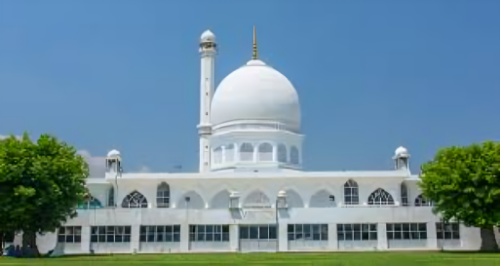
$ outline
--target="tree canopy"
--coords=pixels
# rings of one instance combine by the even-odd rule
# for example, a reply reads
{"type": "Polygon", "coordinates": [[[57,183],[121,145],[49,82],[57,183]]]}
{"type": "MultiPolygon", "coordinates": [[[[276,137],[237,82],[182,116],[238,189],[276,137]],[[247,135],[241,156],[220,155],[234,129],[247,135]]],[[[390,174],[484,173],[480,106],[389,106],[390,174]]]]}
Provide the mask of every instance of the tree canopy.
{"type": "Polygon", "coordinates": [[[500,143],[491,141],[480,144],[473,144],[469,146],[461,147],[456,146],[440,149],[435,156],[433,160],[422,165],[422,169],[420,187],[425,197],[434,202],[434,212],[439,214],[444,221],[456,220],[468,226],[480,227],[488,232],[481,231],[481,235],[483,239],[483,250],[485,247],[485,241],[491,241],[492,235],[494,242],[493,226],[500,226],[500,143]]]}
{"type": "Polygon", "coordinates": [[[76,149],[52,136],[48,135],[41,135],[36,142],[31,141],[26,132],[21,139],[11,136],[0,141],[0,232],[22,231],[26,235],[32,238],[31,245],[36,245],[34,241],[36,233],[52,232],[68,219],[76,216],[76,206],[82,201],[86,192],[85,180],[88,176],[88,165],[82,157],[76,154],[76,149]]]}

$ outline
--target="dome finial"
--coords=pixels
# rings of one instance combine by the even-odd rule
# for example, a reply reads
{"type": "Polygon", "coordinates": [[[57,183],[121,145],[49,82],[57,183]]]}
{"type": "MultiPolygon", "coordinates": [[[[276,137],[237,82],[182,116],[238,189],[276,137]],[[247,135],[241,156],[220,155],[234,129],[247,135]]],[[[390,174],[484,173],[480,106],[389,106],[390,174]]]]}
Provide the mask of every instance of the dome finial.
{"type": "Polygon", "coordinates": [[[256,32],[256,28],[254,25],[253,30],[253,54],[252,58],[253,60],[257,60],[258,58],[257,41],[256,32]]]}

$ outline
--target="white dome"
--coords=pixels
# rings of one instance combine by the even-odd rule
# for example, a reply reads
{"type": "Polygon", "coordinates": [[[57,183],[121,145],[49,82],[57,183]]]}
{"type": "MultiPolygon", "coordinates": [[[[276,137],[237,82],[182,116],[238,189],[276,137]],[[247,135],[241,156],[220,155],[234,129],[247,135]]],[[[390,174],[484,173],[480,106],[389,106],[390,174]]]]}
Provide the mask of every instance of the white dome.
{"type": "Polygon", "coordinates": [[[108,151],[107,157],[118,156],[120,156],[120,152],[118,150],[115,149],[111,150],[109,153],[108,151]]]}
{"type": "Polygon", "coordinates": [[[396,157],[397,155],[408,154],[408,150],[405,148],[401,146],[397,148],[395,152],[396,157]]]}
{"type": "Polygon", "coordinates": [[[300,131],[300,107],[298,95],[292,84],[286,77],[276,70],[259,60],[251,60],[244,66],[234,71],[223,80],[218,87],[213,97],[211,111],[211,123],[215,126],[224,123],[245,120],[263,120],[285,124],[286,128],[293,131],[300,131]]]}
{"type": "Polygon", "coordinates": [[[209,30],[204,31],[200,38],[200,42],[215,42],[216,38],[214,34],[209,30]]]}

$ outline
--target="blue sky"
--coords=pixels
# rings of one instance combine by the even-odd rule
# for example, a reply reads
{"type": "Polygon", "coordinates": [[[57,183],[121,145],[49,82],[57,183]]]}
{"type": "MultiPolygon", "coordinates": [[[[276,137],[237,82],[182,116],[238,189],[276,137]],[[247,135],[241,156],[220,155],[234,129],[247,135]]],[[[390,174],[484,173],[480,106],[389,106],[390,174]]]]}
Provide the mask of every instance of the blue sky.
{"type": "Polygon", "coordinates": [[[33,136],[48,132],[96,156],[101,156],[114,147],[122,152],[125,171],[137,171],[146,167],[153,171],[170,171],[174,165],[182,164],[185,171],[196,171],[198,163],[199,69],[198,38],[205,29],[210,29],[217,35],[219,47],[216,69],[216,83],[251,58],[252,26],[257,25],[260,57],[288,77],[297,89],[302,107],[302,131],[306,135],[303,155],[305,170],[375,170],[390,169],[394,150],[402,144],[412,153],[412,171],[418,171],[419,164],[430,159],[440,146],[464,145],[489,139],[500,140],[500,15],[500,1],[397,1],[325,1],[260,0],[242,1],[22,1],[0,1],[0,134],[22,134],[26,129],[33,136]]]}

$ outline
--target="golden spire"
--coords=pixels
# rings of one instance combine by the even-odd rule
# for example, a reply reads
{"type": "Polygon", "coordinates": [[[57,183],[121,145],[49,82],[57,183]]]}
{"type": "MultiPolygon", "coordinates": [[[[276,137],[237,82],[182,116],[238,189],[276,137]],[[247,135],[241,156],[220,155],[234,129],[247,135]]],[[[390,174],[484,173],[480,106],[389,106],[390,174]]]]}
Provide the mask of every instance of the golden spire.
{"type": "Polygon", "coordinates": [[[253,30],[253,54],[252,58],[253,60],[257,60],[258,58],[257,42],[256,33],[256,28],[254,25],[253,30]]]}

